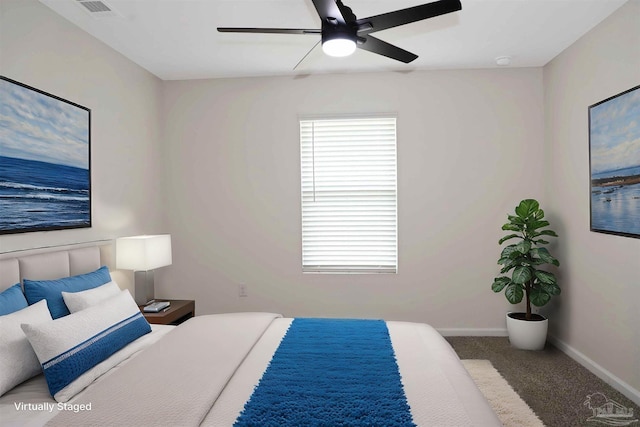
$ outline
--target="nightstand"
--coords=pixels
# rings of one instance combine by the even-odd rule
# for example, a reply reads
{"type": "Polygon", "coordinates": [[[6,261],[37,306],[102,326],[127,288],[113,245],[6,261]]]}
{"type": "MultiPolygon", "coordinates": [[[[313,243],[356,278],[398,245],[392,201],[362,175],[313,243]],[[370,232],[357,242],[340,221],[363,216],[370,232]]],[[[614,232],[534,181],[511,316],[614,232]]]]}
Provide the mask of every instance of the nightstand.
{"type": "MultiPolygon", "coordinates": [[[[155,301],[168,301],[172,304],[166,309],[158,313],[151,313],[143,312],[143,314],[147,321],[152,324],[177,325],[195,316],[195,300],[181,300],[159,299],[155,299],[155,301]]],[[[142,312],[144,306],[138,306],[142,312]]]]}

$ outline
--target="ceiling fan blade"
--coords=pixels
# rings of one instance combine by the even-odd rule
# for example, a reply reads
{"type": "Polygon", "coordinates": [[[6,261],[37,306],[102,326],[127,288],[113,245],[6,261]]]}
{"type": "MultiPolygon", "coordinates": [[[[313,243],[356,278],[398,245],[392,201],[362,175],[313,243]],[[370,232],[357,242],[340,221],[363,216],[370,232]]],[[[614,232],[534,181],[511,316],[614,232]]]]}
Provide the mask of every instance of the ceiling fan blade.
{"type": "Polygon", "coordinates": [[[240,33],[255,33],[278,34],[321,34],[321,29],[297,29],[275,28],[240,28],[222,27],[218,27],[217,31],[221,32],[240,33]]]}
{"type": "Polygon", "coordinates": [[[434,2],[391,12],[370,17],[356,20],[359,35],[367,34],[402,25],[461,10],[462,6],[460,0],[440,0],[434,2]]]}
{"type": "Polygon", "coordinates": [[[335,25],[345,25],[346,23],[345,18],[342,13],[338,5],[335,0],[312,0],[318,14],[322,20],[323,24],[327,23],[335,25]]]}
{"type": "Polygon", "coordinates": [[[378,54],[400,61],[404,63],[408,63],[416,59],[418,56],[410,52],[376,38],[370,35],[359,38],[362,42],[357,44],[358,48],[374,53],[378,54]]]}

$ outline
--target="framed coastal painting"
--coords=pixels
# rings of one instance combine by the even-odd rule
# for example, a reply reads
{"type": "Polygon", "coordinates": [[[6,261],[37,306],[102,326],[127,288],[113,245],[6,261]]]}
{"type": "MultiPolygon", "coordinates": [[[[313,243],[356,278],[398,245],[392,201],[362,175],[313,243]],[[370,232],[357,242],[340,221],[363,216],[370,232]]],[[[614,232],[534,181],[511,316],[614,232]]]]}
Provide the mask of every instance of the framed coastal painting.
{"type": "Polygon", "coordinates": [[[640,85],[623,92],[590,106],[589,113],[590,180],[591,186],[590,206],[591,214],[591,231],[613,234],[630,237],[640,238],[640,85]]]}
{"type": "Polygon", "coordinates": [[[0,213],[0,234],[4,234],[91,227],[90,123],[91,113],[88,108],[10,79],[0,75],[0,213]]]}

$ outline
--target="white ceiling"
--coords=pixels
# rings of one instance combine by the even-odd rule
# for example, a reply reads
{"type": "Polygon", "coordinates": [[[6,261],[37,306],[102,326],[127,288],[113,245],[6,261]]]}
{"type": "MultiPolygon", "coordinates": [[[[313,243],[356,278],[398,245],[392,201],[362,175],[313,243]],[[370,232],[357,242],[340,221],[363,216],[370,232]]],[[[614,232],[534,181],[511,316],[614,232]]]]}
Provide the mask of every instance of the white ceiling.
{"type": "MultiPolygon", "coordinates": [[[[407,65],[360,49],[349,58],[332,58],[324,55],[318,44],[294,71],[296,65],[319,40],[319,36],[218,33],[215,27],[255,27],[320,28],[320,22],[311,0],[102,0],[116,13],[108,17],[95,18],[76,0],[39,0],[44,4],[95,37],[160,78],[166,80],[365,71],[408,71],[426,69],[494,68],[496,56],[512,56],[512,67],[542,67],[628,0],[462,0],[462,11],[375,33],[376,37],[419,55],[418,59],[407,65]]],[[[427,0],[343,0],[358,17],[362,18],[422,4],[427,0]]]]}

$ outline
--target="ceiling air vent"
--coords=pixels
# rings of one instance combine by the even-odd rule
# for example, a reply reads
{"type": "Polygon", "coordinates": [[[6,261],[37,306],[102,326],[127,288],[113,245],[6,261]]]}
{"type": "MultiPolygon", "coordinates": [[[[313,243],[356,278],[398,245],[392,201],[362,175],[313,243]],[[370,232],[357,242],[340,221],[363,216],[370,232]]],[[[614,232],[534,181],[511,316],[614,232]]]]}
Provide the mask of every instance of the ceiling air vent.
{"type": "Polygon", "coordinates": [[[81,8],[91,16],[95,18],[112,17],[120,16],[112,7],[105,2],[101,0],[76,0],[77,4],[83,7],[81,8]]]}

